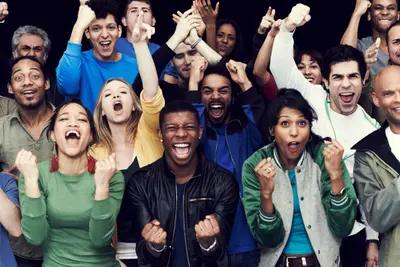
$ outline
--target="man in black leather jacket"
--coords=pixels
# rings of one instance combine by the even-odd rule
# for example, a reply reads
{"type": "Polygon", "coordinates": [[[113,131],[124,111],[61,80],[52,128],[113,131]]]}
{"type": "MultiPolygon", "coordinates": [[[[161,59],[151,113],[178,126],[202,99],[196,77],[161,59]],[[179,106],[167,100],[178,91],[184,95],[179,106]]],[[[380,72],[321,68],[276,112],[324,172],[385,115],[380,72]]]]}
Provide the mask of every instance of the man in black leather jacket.
{"type": "Polygon", "coordinates": [[[140,229],[141,233],[136,247],[140,265],[180,267],[200,267],[229,266],[227,246],[235,215],[239,195],[237,182],[230,172],[208,160],[197,150],[202,132],[197,111],[191,104],[181,101],[173,101],[163,108],[160,114],[160,128],[159,135],[165,149],[163,157],[154,163],[143,168],[134,174],[127,187],[127,194],[132,203],[133,209],[132,217],[135,223],[135,228],[140,229]]]}

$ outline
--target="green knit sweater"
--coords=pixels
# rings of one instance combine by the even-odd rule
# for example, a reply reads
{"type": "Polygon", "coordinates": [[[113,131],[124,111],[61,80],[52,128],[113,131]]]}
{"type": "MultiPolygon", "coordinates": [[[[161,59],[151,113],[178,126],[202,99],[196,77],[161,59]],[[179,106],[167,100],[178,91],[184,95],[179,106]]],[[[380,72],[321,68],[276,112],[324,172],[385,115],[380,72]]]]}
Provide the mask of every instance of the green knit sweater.
{"type": "Polygon", "coordinates": [[[94,200],[95,188],[94,175],[87,171],[77,176],[66,176],[57,171],[50,173],[50,160],[38,164],[39,174],[39,185],[41,193],[41,198],[29,198],[24,193],[24,178],[20,176],[19,189],[22,217],[22,232],[29,243],[43,245],[44,253],[44,267],[55,267],[66,266],[71,267],[112,266],[120,266],[115,258],[115,252],[111,245],[111,241],[124,189],[124,177],[119,171],[114,175],[110,183],[110,196],[106,199],[99,201],[94,200]]]}

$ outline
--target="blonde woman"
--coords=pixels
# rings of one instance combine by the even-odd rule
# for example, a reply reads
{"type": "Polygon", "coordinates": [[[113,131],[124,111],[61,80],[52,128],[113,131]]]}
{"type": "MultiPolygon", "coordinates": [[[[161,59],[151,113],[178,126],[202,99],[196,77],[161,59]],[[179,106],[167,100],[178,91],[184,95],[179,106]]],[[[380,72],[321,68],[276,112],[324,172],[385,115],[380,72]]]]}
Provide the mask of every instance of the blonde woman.
{"type": "MultiPolygon", "coordinates": [[[[124,80],[119,78],[107,80],[101,89],[94,112],[95,125],[98,132],[98,143],[93,147],[92,152],[93,157],[98,160],[105,158],[111,153],[115,153],[117,167],[124,175],[126,183],[136,170],[153,162],[161,157],[163,152],[163,147],[157,135],[159,124],[159,114],[165,103],[164,98],[158,84],[157,72],[146,42],[148,35],[154,33],[153,28],[146,24],[142,23],[144,12],[140,12],[137,22],[132,34],[133,45],[137,55],[137,60],[143,85],[143,90],[140,95],[140,101],[129,84],[124,80]]],[[[137,265],[137,257],[135,251],[135,233],[137,233],[132,224],[130,216],[130,203],[123,198],[120,214],[118,218],[118,234],[117,255],[128,267],[137,265]]]]}

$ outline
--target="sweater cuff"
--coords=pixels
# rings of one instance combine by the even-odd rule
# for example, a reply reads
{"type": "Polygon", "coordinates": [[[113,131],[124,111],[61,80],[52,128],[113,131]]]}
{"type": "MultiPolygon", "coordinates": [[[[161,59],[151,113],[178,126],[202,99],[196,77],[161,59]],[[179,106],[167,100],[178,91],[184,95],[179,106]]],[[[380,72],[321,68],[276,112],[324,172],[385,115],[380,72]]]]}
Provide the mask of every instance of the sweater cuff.
{"type": "Polygon", "coordinates": [[[162,91],[159,86],[155,95],[152,99],[148,100],[145,100],[144,97],[144,91],[142,91],[140,95],[140,99],[143,111],[144,112],[150,114],[158,114],[160,111],[165,105],[165,102],[162,91]]]}
{"type": "Polygon", "coordinates": [[[67,47],[65,53],[72,56],[80,56],[82,52],[81,53],[82,46],[81,44],[71,43],[73,42],[68,42],[67,47]]]}
{"type": "Polygon", "coordinates": [[[366,234],[366,240],[379,240],[379,233],[374,230],[368,225],[367,224],[365,228],[366,234]]]}
{"type": "Polygon", "coordinates": [[[277,218],[276,214],[270,214],[263,212],[260,208],[259,215],[260,219],[265,222],[267,223],[271,223],[275,222],[277,218]]]}
{"type": "Polygon", "coordinates": [[[94,203],[91,214],[92,218],[96,219],[97,220],[104,220],[112,216],[112,211],[111,198],[109,197],[103,200],[94,200],[94,203]]]}
{"type": "Polygon", "coordinates": [[[332,207],[336,209],[340,209],[344,206],[346,205],[349,200],[349,198],[347,194],[345,193],[339,198],[338,198],[331,196],[331,201],[332,207]]]}
{"type": "Polygon", "coordinates": [[[43,197],[35,198],[31,198],[25,195],[24,194],[23,206],[21,202],[21,212],[23,216],[26,216],[31,218],[35,218],[39,217],[47,215],[46,214],[46,208],[43,197]]]}

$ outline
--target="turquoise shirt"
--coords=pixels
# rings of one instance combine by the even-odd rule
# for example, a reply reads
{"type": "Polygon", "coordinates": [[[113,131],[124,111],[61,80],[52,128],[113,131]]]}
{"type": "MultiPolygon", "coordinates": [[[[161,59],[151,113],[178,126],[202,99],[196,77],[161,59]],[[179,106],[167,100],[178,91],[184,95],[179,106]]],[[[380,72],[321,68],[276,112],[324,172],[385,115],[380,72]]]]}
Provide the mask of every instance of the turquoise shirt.
{"type": "Polygon", "coordinates": [[[289,170],[288,173],[291,181],[294,201],[294,212],[291,230],[286,246],[283,252],[285,254],[293,255],[304,254],[310,254],[314,253],[312,246],[305,228],[301,214],[298,196],[296,180],[295,174],[294,170],[289,170]]]}

